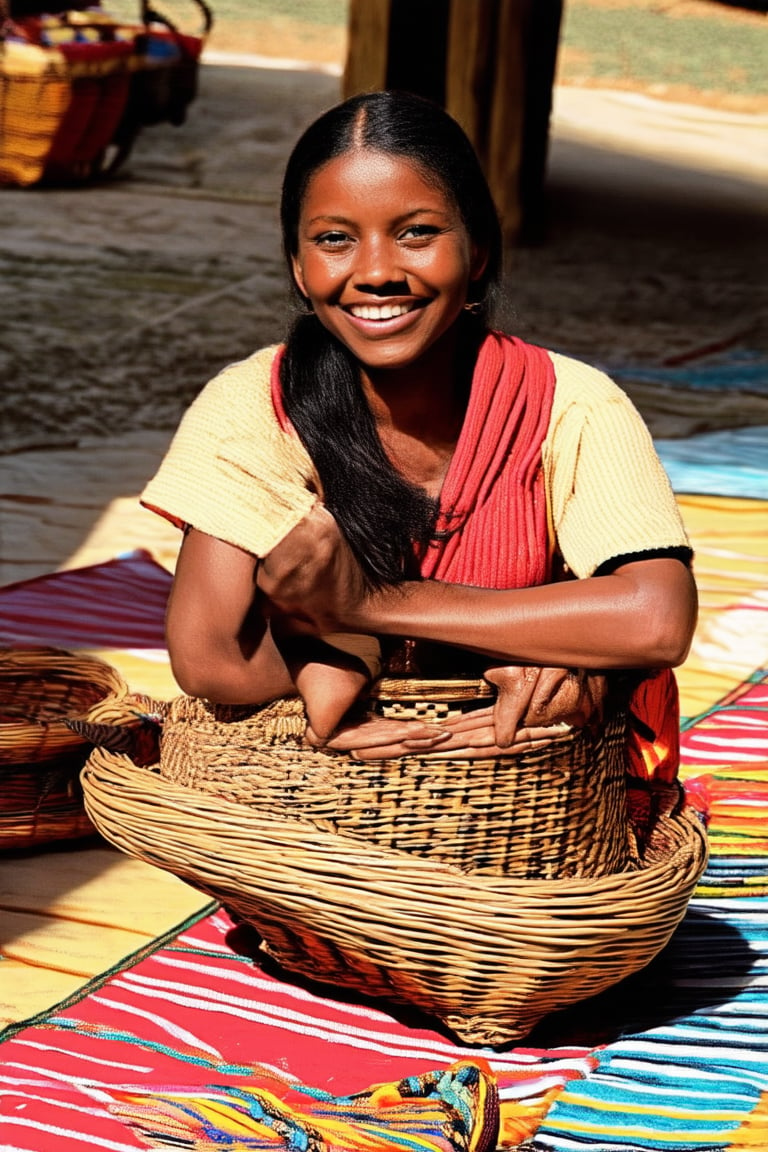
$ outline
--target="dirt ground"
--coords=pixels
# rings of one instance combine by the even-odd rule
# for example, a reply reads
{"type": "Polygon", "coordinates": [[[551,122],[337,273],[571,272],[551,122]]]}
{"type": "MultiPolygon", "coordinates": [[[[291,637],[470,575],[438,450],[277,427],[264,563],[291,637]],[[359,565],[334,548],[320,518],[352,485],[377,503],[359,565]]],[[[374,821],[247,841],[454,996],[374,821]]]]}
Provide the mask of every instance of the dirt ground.
{"type": "MultiPolygon", "coordinates": [[[[277,202],[281,171],[290,146],[306,123],[339,97],[339,77],[332,71],[232,65],[213,53],[201,74],[199,95],[184,126],[146,129],[118,178],[83,189],[0,189],[0,373],[5,381],[4,451],[73,446],[83,437],[170,429],[207,378],[223,365],[281,337],[289,320],[277,222],[277,202]]],[[[764,274],[768,240],[764,146],[767,117],[652,102],[642,96],[563,88],[557,92],[547,193],[551,228],[543,246],[509,252],[503,323],[523,337],[611,367],[640,367],[716,344],[768,352],[764,274]]],[[[748,423],[768,424],[767,395],[681,393],[629,381],[628,387],[656,434],[669,436],[748,423]]]]}

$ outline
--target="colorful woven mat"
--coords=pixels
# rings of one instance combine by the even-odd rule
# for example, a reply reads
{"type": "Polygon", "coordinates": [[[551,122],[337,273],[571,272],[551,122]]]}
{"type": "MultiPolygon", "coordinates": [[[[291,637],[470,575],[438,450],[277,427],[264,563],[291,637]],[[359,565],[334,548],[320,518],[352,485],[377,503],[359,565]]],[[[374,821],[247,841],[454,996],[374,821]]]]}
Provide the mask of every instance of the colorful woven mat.
{"type": "Polygon", "coordinates": [[[19,1152],[92,1147],[122,1151],[149,1146],[202,1149],[471,1148],[466,1133],[487,1131],[488,1117],[471,1090],[458,1100],[450,1076],[442,1081],[448,1100],[434,1087],[457,1061],[478,1061],[487,1104],[495,1076],[501,1105],[500,1146],[567,1152],[577,1149],[682,1152],[768,1148],[768,838],[768,677],[762,671],[683,732],[686,784],[694,804],[709,809],[712,858],[687,916],[665,952],[644,972],[586,1005],[552,1016],[521,1047],[505,1052],[460,1048],[422,1019],[396,1017],[383,1006],[352,1001],[296,982],[259,961],[255,938],[219,909],[190,925],[163,946],[91,985],[87,995],[23,1028],[3,1044],[2,1147],[19,1152]],[[414,1091],[404,1129],[388,1125],[382,1100],[401,1105],[405,1080],[414,1091]],[[390,1085],[371,1096],[370,1085],[390,1085]]]}
{"type": "MultiPolygon", "coordinates": [[[[685,920],[664,953],[645,971],[595,1000],[551,1017],[521,1047],[501,1052],[460,1048],[423,1019],[394,1016],[385,1006],[329,996],[327,990],[298,983],[259,960],[256,939],[219,909],[203,912],[102,973],[52,1010],[5,1032],[1,1049],[0,1147],[15,1152],[103,1148],[121,1152],[154,1146],[199,1149],[440,1149],[488,1147],[496,1096],[500,1101],[499,1145],[543,1152],[681,1152],[768,1148],[768,681],[763,670],[749,675],[751,653],[765,652],[765,506],[759,502],[698,497],[682,503],[694,539],[703,616],[694,653],[682,673],[684,774],[691,801],[708,814],[712,857],[685,920]]],[[[159,621],[170,578],[148,554],[138,553],[109,564],[0,589],[5,641],[58,643],[111,654],[134,689],[152,691],[140,679],[152,662],[167,672],[159,621]]]]}

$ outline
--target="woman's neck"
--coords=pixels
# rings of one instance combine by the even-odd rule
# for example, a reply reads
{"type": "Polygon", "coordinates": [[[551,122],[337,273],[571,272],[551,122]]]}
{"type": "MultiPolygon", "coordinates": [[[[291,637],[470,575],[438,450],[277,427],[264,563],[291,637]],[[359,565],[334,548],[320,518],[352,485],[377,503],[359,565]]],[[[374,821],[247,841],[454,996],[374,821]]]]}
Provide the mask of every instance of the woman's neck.
{"type": "Polygon", "coordinates": [[[391,463],[408,481],[421,487],[434,499],[438,496],[460,434],[466,412],[477,345],[454,339],[430,350],[429,356],[406,368],[388,371],[362,372],[363,384],[382,445],[391,463]]]}
{"type": "Polygon", "coordinates": [[[476,351],[476,341],[470,349],[467,341],[454,332],[440,341],[415,363],[396,369],[361,369],[363,387],[380,434],[385,436],[389,429],[424,441],[455,442],[462,424],[468,399],[476,351]]]}

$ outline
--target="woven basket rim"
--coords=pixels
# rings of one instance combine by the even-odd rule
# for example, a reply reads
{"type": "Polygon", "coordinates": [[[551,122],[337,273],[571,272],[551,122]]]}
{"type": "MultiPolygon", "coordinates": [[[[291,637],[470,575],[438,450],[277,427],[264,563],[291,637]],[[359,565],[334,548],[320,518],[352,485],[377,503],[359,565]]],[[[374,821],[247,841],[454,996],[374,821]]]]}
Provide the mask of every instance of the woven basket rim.
{"type": "MultiPolygon", "coordinates": [[[[667,857],[628,870],[595,877],[561,877],[554,879],[533,879],[466,872],[454,866],[409,853],[384,848],[365,840],[313,828],[311,837],[307,837],[307,823],[268,813],[262,814],[248,806],[167,780],[152,768],[138,767],[128,756],[97,747],[87,761],[81,774],[87,812],[106,839],[110,838],[93,806],[98,794],[97,775],[100,767],[121,780],[121,789],[135,801],[145,797],[155,814],[165,809],[172,819],[183,820],[187,838],[199,838],[210,850],[212,859],[224,861],[225,857],[215,846],[219,831],[221,840],[242,838],[252,844],[256,827],[263,826],[264,841],[274,847],[281,838],[321,866],[328,856],[346,855],[357,868],[365,864],[391,882],[395,862],[397,883],[405,882],[409,885],[434,879],[446,893],[452,884],[464,894],[473,889],[480,896],[514,901],[518,892],[524,892],[526,902],[533,896],[550,903],[554,895],[577,901],[596,896],[603,897],[621,887],[638,890],[672,874],[671,892],[688,885],[689,877],[675,865],[675,857],[690,853],[686,844],[680,845],[667,857]],[[185,807],[199,814],[208,807],[215,835],[200,834],[199,822],[181,817],[185,807]]],[[[678,814],[664,818],[674,825],[684,824],[695,830],[706,856],[706,835],[697,818],[687,807],[678,814]]],[[[153,855],[158,864],[162,856],[158,841],[153,837],[153,855]]],[[[231,872],[221,871],[231,887],[231,872]]]]}
{"type": "Polygon", "coordinates": [[[369,696],[374,699],[391,696],[403,697],[418,696],[425,692],[441,696],[447,693],[458,698],[470,699],[475,697],[490,698],[495,697],[496,689],[488,682],[480,678],[428,678],[387,676],[381,678],[369,689],[369,696]]]}
{"type": "Polygon", "coordinates": [[[86,748],[88,743],[69,728],[67,720],[86,719],[92,707],[106,698],[120,699],[128,694],[128,685],[119,671],[105,659],[64,649],[39,645],[0,648],[0,765],[25,761],[33,766],[40,761],[49,761],[78,747],[86,748]],[[30,701],[45,699],[46,685],[50,694],[50,711],[46,714],[34,714],[34,708],[28,708],[30,701]],[[63,703],[58,693],[63,686],[78,694],[77,701],[71,699],[67,707],[54,707],[63,703]],[[14,684],[23,688],[34,683],[39,692],[19,691],[4,700],[4,689],[14,684]]]}
{"type": "Polygon", "coordinates": [[[27,667],[31,670],[36,666],[44,670],[50,668],[61,668],[62,674],[66,673],[68,667],[89,669],[108,670],[116,676],[120,676],[118,670],[103,658],[84,651],[45,645],[0,645],[0,678],[13,672],[14,666],[27,667]]]}

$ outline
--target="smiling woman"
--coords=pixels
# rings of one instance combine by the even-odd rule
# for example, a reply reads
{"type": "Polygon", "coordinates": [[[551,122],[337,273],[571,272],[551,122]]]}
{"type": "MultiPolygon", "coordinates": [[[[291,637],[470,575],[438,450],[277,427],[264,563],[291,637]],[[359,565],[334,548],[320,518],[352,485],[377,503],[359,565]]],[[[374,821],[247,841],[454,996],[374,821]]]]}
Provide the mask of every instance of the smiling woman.
{"type": "Polygon", "coordinates": [[[481,275],[486,257],[471,242],[456,206],[438,186],[428,183],[414,166],[366,147],[331,160],[316,176],[309,186],[302,210],[298,249],[291,261],[295,283],[325,328],[351,350],[362,366],[363,385],[370,397],[378,394],[369,377],[379,369],[393,369],[417,364],[427,380],[440,377],[424,365],[424,357],[444,359],[455,351],[456,322],[468,298],[469,285],[481,275]]]}
{"type": "MultiPolygon", "coordinates": [[[[287,267],[303,307],[283,347],[267,349],[220,374],[193,404],[143,501],[186,529],[168,614],[168,637],[174,673],[187,692],[226,704],[257,705],[298,693],[307,709],[306,741],[369,758],[396,758],[415,749],[444,757],[494,755],[526,746],[551,724],[593,725],[613,703],[618,684],[639,683],[632,702],[651,752],[638,754],[642,773],[653,763],[663,783],[674,780],[677,741],[673,666],[686,655],[696,614],[690,551],[670,488],[643,424],[622,392],[589,367],[490,329],[489,316],[502,257],[498,218],[474,152],[459,126],[436,105],[401,93],[381,92],[353,98],[327,112],[304,132],[286,168],[281,209],[287,267]],[[413,670],[415,657],[420,673],[480,675],[496,688],[496,703],[440,723],[365,716],[354,709],[380,671],[413,670]]],[[[642,737],[626,732],[628,757],[642,737]]]]}

